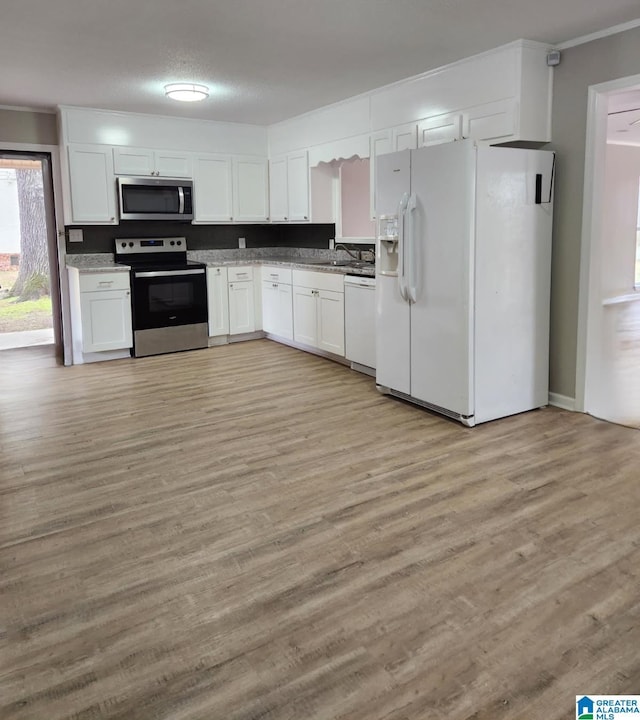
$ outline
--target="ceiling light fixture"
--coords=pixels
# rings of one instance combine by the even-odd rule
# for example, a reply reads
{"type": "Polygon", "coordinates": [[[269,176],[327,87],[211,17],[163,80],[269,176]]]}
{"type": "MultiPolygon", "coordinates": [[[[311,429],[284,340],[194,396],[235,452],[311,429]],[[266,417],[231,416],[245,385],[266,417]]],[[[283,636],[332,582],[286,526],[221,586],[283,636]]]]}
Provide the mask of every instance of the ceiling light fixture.
{"type": "Polygon", "coordinates": [[[189,83],[173,83],[165,86],[165,92],[166,96],[172,99],[185,102],[201,101],[209,96],[209,90],[207,86],[199,84],[189,83]]]}

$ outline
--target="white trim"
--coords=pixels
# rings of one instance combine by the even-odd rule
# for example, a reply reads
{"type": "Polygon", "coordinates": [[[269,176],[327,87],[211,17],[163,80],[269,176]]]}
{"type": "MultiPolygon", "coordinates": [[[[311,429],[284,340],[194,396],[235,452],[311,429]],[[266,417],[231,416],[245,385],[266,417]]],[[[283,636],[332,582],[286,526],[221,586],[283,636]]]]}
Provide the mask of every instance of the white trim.
{"type": "Polygon", "coordinates": [[[66,262],[66,245],[64,235],[62,180],[60,160],[61,146],[55,145],[4,142],[0,141],[0,150],[40,153],[50,153],[54,199],[55,227],[57,242],[62,315],[62,326],[61,331],[62,337],[64,365],[71,365],[72,349],[70,331],[71,326],[70,315],[68,281],[67,274],[65,270],[66,262]]]}
{"type": "Polygon", "coordinates": [[[549,405],[561,408],[562,409],[574,412],[576,410],[575,403],[575,399],[558,393],[549,392],[549,405]]]}
{"type": "Polygon", "coordinates": [[[627,22],[597,31],[593,33],[560,43],[555,47],[559,50],[564,50],[599,39],[623,32],[640,26],[640,18],[638,18],[627,22]]]}
{"type": "Polygon", "coordinates": [[[594,373],[593,363],[595,355],[590,348],[598,348],[599,322],[597,318],[602,307],[599,289],[598,262],[603,211],[603,200],[606,146],[608,95],[640,85],[640,74],[590,86],[588,92],[588,107],[585,149],[585,159],[579,289],[576,361],[575,410],[587,413],[590,381],[594,373]]]}
{"type": "Polygon", "coordinates": [[[56,109],[54,108],[35,107],[23,106],[18,106],[0,105],[0,110],[6,110],[20,112],[29,112],[45,114],[56,114],[56,109]]]}
{"type": "Polygon", "coordinates": [[[640,301],[640,292],[636,292],[607,298],[602,301],[602,305],[605,306],[621,304],[632,302],[636,302],[640,301]]]}
{"type": "Polygon", "coordinates": [[[527,47],[534,48],[545,48],[549,50],[555,49],[554,44],[523,39],[519,39],[470,56],[461,58],[441,66],[437,66],[428,70],[372,89],[329,104],[323,105],[265,126],[269,129],[273,127],[287,124],[292,121],[297,121],[313,115],[320,111],[339,107],[361,99],[368,99],[384,91],[423,79],[440,74],[455,67],[475,62],[484,57],[493,55],[497,52],[513,48],[527,47]]]}

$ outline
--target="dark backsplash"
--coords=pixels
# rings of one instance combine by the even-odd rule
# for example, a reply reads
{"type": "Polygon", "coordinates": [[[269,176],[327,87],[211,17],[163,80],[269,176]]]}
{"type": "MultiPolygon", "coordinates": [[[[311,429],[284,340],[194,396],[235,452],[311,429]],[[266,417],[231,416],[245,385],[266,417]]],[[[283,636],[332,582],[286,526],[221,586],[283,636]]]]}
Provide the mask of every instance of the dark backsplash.
{"type": "Polygon", "coordinates": [[[168,237],[186,237],[188,249],[193,250],[238,248],[238,238],[245,237],[247,247],[294,247],[328,249],[330,239],[335,237],[335,224],[280,225],[272,224],[258,225],[192,225],[188,223],[165,221],[124,221],[117,225],[102,226],[86,225],[75,225],[66,227],[67,232],[70,228],[81,228],[83,232],[83,243],[70,243],[67,235],[66,252],[72,254],[113,252],[115,238],[168,237]]]}

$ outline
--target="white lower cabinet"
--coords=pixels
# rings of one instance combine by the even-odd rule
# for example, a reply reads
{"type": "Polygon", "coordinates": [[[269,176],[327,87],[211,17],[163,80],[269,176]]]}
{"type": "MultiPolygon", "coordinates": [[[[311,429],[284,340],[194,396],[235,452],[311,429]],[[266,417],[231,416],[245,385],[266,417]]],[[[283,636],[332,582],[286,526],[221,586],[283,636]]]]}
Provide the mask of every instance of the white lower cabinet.
{"type": "Polygon", "coordinates": [[[254,332],[256,328],[256,305],[254,291],[253,267],[229,267],[228,272],[229,322],[229,334],[233,335],[254,332]]]}
{"type": "Polygon", "coordinates": [[[318,290],[316,298],[318,323],[317,328],[317,347],[337,355],[344,356],[345,352],[344,329],[344,293],[324,290],[318,290]]]}
{"type": "Polygon", "coordinates": [[[294,341],[344,357],[344,275],[293,270],[293,327],[294,341]]]}
{"type": "Polygon", "coordinates": [[[297,342],[314,347],[317,347],[317,305],[316,296],[317,290],[305,287],[293,286],[293,293],[294,340],[297,342]]]}
{"type": "Polygon", "coordinates": [[[225,335],[229,335],[229,305],[228,282],[228,275],[226,267],[207,267],[207,276],[208,313],[209,335],[211,337],[225,335]]]}
{"type": "Polygon", "coordinates": [[[74,364],[90,361],[114,358],[108,351],[124,351],[119,354],[125,356],[133,344],[130,280],[128,272],[96,273],[81,273],[75,268],[69,268],[69,276],[74,364]]]}
{"type": "Polygon", "coordinates": [[[292,286],[275,282],[263,281],[262,286],[262,298],[263,330],[268,333],[280,337],[291,340],[293,339],[293,319],[292,286]]]}
{"type": "Polygon", "coordinates": [[[85,353],[128,348],[132,346],[132,336],[130,290],[104,291],[81,293],[81,305],[83,348],[85,353]]]}
{"type": "Polygon", "coordinates": [[[293,307],[291,279],[292,273],[291,269],[277,266],[263,266],[261,270],[262,280],[262,328],[265,332],[284,339],[293,340],[293,307]]]}

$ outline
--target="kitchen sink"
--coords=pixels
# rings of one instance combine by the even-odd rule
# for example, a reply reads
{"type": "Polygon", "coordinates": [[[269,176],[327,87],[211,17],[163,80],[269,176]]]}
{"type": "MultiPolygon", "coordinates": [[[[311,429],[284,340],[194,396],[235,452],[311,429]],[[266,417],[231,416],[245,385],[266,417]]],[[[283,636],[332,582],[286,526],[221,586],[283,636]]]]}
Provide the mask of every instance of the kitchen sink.
{"type": "Polygon", "coordinates": [[[342,267],[353,268],[359,269],[360,268],[365,268],[369,267],[374,268],[376,264],[368,262],[355,260],[332,260],[325,263],[327,265],[342,267]]]}
{"type": "Polygon", "coordinates": [[[312,259],[300,261],[304,264],[309,264],[329,266],[342,267],[362,268],[371,267],[375,267],[374,263],[355,260],[337,260],[317,259],[312,259]]]}

